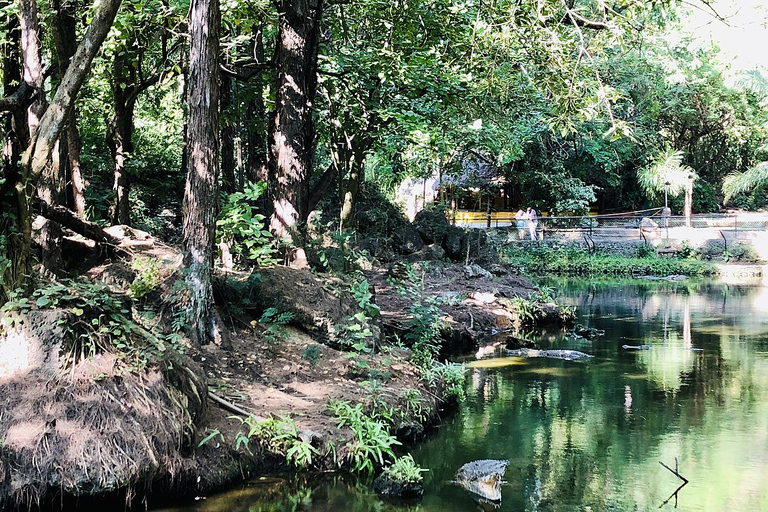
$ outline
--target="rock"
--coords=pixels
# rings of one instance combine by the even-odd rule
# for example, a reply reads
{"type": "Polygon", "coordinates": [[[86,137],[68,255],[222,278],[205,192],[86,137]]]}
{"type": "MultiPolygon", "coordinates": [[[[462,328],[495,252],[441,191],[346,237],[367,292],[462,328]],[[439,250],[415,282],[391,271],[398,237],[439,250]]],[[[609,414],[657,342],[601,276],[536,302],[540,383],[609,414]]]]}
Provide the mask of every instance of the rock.
{"type": "Polygon", "coordinates": [[[476,258],[481,251],[488,245],[488,238],[484,229],[470,229],[462,240],[462,254],[466,255],[468,245],[469,247],[470,258],[476,258]]]}
{"type": "Polygon", "coordinates": [[[375,490],[379,495],[396,498],[411,499],[420,498],[423,494],[424,490],[422,482],[399,482],[385,473],[383,473],[374,480],[373,486],[375,490]]]}
{"type": "Polygon", "coordinates": [[[425,244],[441,244],[447,233],[450,227],[448,220],[442,212],[436,211],[422,210],[416,214],[413,225],[423,240],[425,244]]]}
{"type": "Polygon", "coordinates": [[[423,248],[424,244],[416,229],[409,225],[403,225],[396,228],[393,234],[393,241],[395,250],[400,253],[406,255],[415,253],[423,248]]]}
{"type": "Polygon", "coordinates": [[[579,338],[593,339],[599,336],[604,336],[606,331],[590,327],[586,327],[581,324],[576,324],[573,329],[572,329],[565,334],[568,336],[573,337],[578,339],[579,338]]]}
{"type": "Polygon", "coordinates": [[[479,278],[492,279],[493,275],[488,271],[476,264],[470,264],[462,267],[462,269],[467,278],[479,278]]]}
{"type": "Polygon", "coordinates": [[[405,257],[409,261],[445,261],[445,252],[441,246],[437,244],[425,245],[421,250],[420,250],[405,257]]]}
{"type": "Polygon", "coordinates": [[[454,226],[450,226],[443,241],[443,246],[446,256],[454,260],[458,260],[466,255],[462,255],[462,240],[465,235],[465,231],[461,228],[454,226]]]}
{"type": "Polygon", "coordinates": [[[58,309],[34,309],[22,315],[11,312],[3,314],[15,321],[14,328],[8,328],[4,324],[0,330],[0,380],[23,374],[36,369],[44,369],[44,373],[54,374],[58,372],[61,362],[62,341],[66,335],[65,327],[71,320],[72,315],[68,310],[58,309]]]}
{"type": "Polygon", "coordinates": [[[654,232],[659,229],[659,225],[654,221],[647,217],[643,217],[640,223],[640,228],[643,232],[648,233],[654,232]]]}

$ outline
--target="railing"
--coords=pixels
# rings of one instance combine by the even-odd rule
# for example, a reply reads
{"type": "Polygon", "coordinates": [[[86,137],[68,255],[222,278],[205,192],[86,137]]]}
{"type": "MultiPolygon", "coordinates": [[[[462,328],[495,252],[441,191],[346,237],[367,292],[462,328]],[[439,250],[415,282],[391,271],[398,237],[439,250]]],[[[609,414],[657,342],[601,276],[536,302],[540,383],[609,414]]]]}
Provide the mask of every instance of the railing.
{"type": "MultiPolygon", "coordinates": [[[[686,227],[686,216],[663,216],[660,208],[619,214],[576,216],[539,216],[537,230],[540,236],[581,236],[585,235],[621,239],[637,239],[642,237],[644,232],[661,230],[661,236],[669,237],[669,231],[686,227]]],[[[692,216],[690,228],[697,230],[712,230],[714,237],[721,236],[738,237],[740,232],[753,231],[764,231],[768,229],[768,214],[748,212],[745,213],[697,214],[692,216]]],[[[495,212],[490,221],[491,228],[496,228],[516,230],[516,219],[513,212],[495,212]]],[[[470,227],[487,227],[488,219],[474,218],[458,224],[470,227]]],[[[524,238],[528,237],[527,220],[524,229],[524,238]]]]}

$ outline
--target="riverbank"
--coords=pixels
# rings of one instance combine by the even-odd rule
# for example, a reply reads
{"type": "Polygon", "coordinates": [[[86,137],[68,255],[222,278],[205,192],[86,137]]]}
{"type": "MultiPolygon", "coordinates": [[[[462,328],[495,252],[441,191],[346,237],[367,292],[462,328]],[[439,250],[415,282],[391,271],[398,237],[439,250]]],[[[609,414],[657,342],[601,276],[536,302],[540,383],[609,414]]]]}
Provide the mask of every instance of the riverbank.
{"type": "Polygon", "coordinates": [[[463,368],[441,362],[447,354],[475,349],[480,338],[496,329],[513,329],[531,321],[565,321],[569,315],[508,266],[414,262],[368,267],[367,272],[341,277],[275,267],[248,274],[231,272],[218,275],[215,293],[223,334],[220,344],[193,348],[181,334],[186,312],[179,252],[158,243],[145,243],[141,250],[108,260],[81,247],[75,271],[83,277],[42,284],[31,298],[18,297],[3,307],[3,327],[0,342],[0,397],[9,405],[0,412],[0,506],[27,508],[73,498],[118,496],[127,503],[145,503],[155,497],[203,495],[266,471],[311,469],[371,472],[392,460],[397,444],[419,438],[456,400],[462,389],[463,368]]]}

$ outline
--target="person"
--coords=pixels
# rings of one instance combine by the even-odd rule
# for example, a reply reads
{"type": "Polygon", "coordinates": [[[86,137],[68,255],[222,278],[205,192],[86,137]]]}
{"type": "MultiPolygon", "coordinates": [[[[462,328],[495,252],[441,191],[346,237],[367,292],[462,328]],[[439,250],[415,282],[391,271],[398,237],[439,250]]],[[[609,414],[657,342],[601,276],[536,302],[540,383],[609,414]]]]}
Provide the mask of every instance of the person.
{"type": "Polygon", "coordinates": [[[537,215],[535,209],[529,207],[527,210],[527,215],[529,231],[530,236],[532,241],[537,239],[536,231],[538,222],[537,215]]]}
{"type": "Polygon", "coordinates": [[[521,241],[524,237],[527,217],[525,212],[520,208],[515,216],[516,222],[516,227],[518,231],[518,236],[521,241]]]}

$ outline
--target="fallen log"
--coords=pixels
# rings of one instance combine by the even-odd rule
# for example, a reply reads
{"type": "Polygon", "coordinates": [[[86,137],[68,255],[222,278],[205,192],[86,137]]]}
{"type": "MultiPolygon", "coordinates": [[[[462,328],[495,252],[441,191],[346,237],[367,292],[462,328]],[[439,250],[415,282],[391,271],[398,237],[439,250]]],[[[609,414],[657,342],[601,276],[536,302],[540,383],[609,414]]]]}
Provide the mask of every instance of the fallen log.
{"type": "Polygon", "coordinates": [[[78,234],[102,244],[106,244],[116,246],[122,242],[108,233],[97,224],[80,218],[72,211],[65,207],[58,205],[52,205],[38,198],[34,204],[34,210],[42,216],[52,221],[56,222],[78,234]]]}

